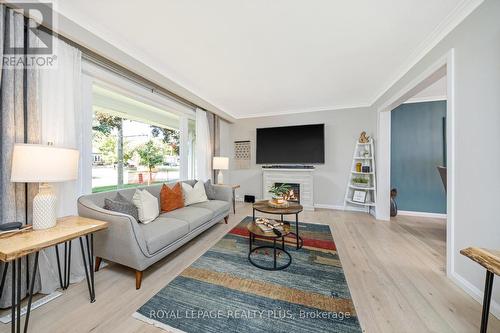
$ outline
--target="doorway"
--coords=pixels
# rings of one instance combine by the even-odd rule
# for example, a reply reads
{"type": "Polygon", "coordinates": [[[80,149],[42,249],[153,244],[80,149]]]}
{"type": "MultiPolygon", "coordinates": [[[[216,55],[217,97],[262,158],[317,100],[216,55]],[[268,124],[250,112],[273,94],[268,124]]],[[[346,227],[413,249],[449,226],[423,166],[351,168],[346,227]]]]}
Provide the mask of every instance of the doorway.
{"type": "Polygon", "coordinates": [[[446,218],[446,145],[446,76],[444,76],[391,111],[391,191],[398,194],[393,201],[397,206],[399,215],[405,215],[423,217],[446,218]]]}
{"type": "Polygon", "coordinates": [[[394,94],[383,104],[378,109],[378,137],[379,147],[377,155],[378,171],[377,178],[377,182],[379,186],[377,197],[376,215],[377,219],[389,221],[390,217],[391,164],[391,116],[393,110],[431,85],[440,79],[445,77],[446,83],[447,98],[446,109],[446,161],[447,165],[446,174],[446,185],[447,189],[446,194],[446,272],[449,277],[454,270],[454,265],[452,251],[454,243],[454,213],[454,199],[453,192],[455,180],[454,175],[454,161],[455,157],[454,146],[454,51],[452,48],[447,54],[430,66],[415,79],[407,84],[404,88],[394,94]]]}

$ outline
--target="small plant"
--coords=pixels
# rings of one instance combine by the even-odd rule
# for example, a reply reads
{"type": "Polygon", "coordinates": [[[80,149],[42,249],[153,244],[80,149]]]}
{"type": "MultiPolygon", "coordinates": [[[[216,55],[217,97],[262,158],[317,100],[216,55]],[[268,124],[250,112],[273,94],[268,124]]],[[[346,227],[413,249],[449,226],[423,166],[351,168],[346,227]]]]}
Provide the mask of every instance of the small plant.
{"type": "Polygon", "coordinates": [[[369,183],[369,179],[368,178],[360,177],[356,177],[352,179],[353,182],[359,184],[367,185],[369,183]]]}
{"type": "Polygon", "coordinates": [[[270,188],[268,192],[272,194],[274,198],[278,197],[281,197],[289,192],[291,188],[291,186],[287,184],[282,184],[277,186],[275,185],[270,188]]]}

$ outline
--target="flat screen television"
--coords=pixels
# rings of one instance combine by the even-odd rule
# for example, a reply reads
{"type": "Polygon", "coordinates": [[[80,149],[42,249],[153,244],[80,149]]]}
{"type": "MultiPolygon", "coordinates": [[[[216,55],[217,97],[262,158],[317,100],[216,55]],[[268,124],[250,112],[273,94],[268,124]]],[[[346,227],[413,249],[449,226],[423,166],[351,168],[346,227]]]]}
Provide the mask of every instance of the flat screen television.
{"type": "Polygon", "coordinates": [[[324,139],[324,124],[315,124],[311,125],[291,126],[282,127],[258,128],[256,135],[256,158],[257,164],[320,164],[324,163],[325,158],[324,139]]]}

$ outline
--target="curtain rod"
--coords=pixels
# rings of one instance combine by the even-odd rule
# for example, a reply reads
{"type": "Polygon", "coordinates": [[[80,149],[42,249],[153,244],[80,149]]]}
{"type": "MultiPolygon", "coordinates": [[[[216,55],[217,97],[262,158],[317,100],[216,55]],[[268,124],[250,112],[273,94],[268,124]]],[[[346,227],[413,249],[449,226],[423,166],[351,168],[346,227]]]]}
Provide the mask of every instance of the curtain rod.
{"type": "Polygon", "coordinates": [[[82,52],[82,57],[86,60],[91,62],[96,65],[139,85],[154,93],[170,99],[176,102],[194,110],[201,107],[173,93],[150,81],[135,73],[100,56],[89,50],[85,52],[80,48],[82,52]]]}

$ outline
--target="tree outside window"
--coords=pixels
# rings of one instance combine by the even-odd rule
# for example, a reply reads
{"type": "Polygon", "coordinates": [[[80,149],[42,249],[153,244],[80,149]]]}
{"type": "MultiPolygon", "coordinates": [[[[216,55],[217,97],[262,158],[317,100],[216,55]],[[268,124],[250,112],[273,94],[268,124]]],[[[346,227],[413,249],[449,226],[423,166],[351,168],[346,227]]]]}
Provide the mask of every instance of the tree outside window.
{"type": "Polygon", "coordinates": [[[144,183],[172,181],[179,178],[179,151],[180,139],[179,130],[149,124],[120,117],[112,113],[99,110],[94,112],[93,127],[93,154],[92,181],[93,192],[100,192],[120,188],[137,186],[144,183]]]}

